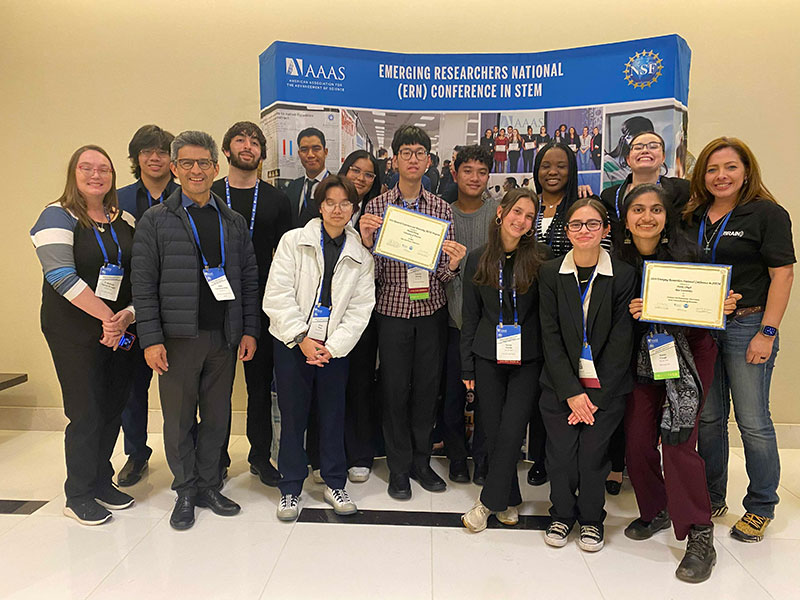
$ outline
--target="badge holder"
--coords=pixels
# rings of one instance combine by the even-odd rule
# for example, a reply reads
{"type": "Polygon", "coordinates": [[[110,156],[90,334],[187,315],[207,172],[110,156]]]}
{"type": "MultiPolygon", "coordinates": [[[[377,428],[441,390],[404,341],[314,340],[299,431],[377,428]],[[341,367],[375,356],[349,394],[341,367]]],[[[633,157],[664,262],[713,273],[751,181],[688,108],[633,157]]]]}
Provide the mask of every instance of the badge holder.
{"type": "Polygon", "coordinates": [[[647,339],[647,342],[653,374],[654,380],[659,380],[676,379],[680,377],[680,372],[674,338],[670,335],[665,333],[657,333],[651,332],[647,339]]]}
{"type": "Polygon", "coordinates": [[[426,300],[430,298],[430,271],[419,267],[407,267],[407,283],[410,300],[414,301],[419,300],[426,300]]]}
{"type": "Polygon", "coordinates": [[[582,320],[583,337],[578,367],[578,377],[582,386],[587,389],[600,389],[601,387],[594,363],[592,351],[587,336],[587,326],[583,308],[589,290],[593,282],[595,274],[594,270],[585,289],[581,292],[579,282],[578,289],[580,295],[581,303],[580,307],[582,320]]]}
{"type": "Polygon", "coordinates": [[[512,281],[512,300],[514,316],[514,325],[503,325],[503,266],[501,260],[499,272],[499,296],[500,306],[499,323],[496,327],[496,360],[498,364],[504,364],[521,365],[521,327],[518,322],[515,281],[512,281]]]}
{"type": "Polygon", "coordinates": [[[221,262],[219,267],[210,267],[208,262],[203,252],[196,226],[192,217],[188,210],[189,209],[185,209],[198,248],[204,265],[203,274],[214,296],[217,301],[227,301],[236,299],[234,293],[227,278],[224,270],[226,257],[225,253],[224,232],[220,213],[217,211],[219,223],[221,262]]]}
{"type": "Polygon", "coordinates": [[[93,229],[95,236],[104,258],[104,265],[100,268],[96,287],[95,294],[99,298],[113,302],[117,300],[121,286],[124,273],[124,269],[122,266],[122,256],[121,247],[110,219],[110,215],[106,214],[113,240],[117,247],[117,265],[110,262],[106,249],[98,232],[97,227],[93,229]]]}
{"type": "MultiPolygon", "coordinates": [[[[324,281],[324,270],[321,282],[319,294],[317,302],[313,310],[307,336],[323,345],[327,339],[327,333],[331,312],[331,308],[322,304],[324,281]]],[[[324,226],[321,225],[320,243],[323,257],[323,270],[324,268],[324,257],[325,253],[324,240],[324,226]]],[[[339,255],[342,252],[343,246],[339,250],[339,255]]]]}

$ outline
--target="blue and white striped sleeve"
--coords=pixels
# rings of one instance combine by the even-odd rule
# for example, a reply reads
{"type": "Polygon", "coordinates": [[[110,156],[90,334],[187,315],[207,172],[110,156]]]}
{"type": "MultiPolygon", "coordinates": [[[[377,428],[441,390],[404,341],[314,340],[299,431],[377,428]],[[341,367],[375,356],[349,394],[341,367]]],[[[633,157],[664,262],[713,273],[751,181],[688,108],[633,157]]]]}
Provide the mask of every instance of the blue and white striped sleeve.
{"type": "Polygon", "coordinates": [[[89,286],[78,276],[76,269],[73,250],[74,230],[78,223],[77,219],[62,207],[54,204],[46,207],[29,233],[36,250],[37,256],[42,266],[45,278],[50,285],[60,294],[71,301],[89,286]]]}

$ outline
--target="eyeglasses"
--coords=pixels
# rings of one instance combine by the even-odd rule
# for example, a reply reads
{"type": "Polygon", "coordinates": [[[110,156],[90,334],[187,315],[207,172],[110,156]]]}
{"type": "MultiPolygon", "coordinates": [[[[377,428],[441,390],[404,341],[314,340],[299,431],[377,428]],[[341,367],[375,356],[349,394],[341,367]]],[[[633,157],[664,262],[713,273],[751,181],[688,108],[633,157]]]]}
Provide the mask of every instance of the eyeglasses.
{"type": "Polygon", "coordinates": [[[604,223],[600,220],[595,219],[591,219],[584,222],[580,221],[572,221],[568,222],[566,226],[569,231],[575,233],[579,232],[585,226],[588,232],[595,232],[600,230],[604,223]]]}
{"type": "Polygon", "coordinates": [[[76,169],[80,170],[85,176],[91,177],[94,172],[96,172],[102,177],[107,177],[112,173],[112,169],[110,167],[106,166],[95,167],[91,165],[87,164],[79,164],[76,169]]]}
{"type": "Polygon", "coordinates": [[[654,141],[646,143],[636,143],[631,145],[631,149],[635,151],[640,151],[646,148],[650,150],[656,150],[662,147],[661,142],[657,141],[654,141]]]}
{"type": "Polygon", "coordinates": [[[354,166],[350,166],[347,172],[351,172],[354,176],[359,177],[364,177],[368,181],[373,181],[377,175],[373,172],[368,172],[354,166]]]}
{"type": "Polygon", "coordinates": [[[410,160],[412,156],[416,157],[420,161],[424,160],[429,154],[427,150],[421,149],[414,151],[405,147],[398,152],[398,156],[404,160],[410,160]]]}
{"type": "Polygon", "coordinates": [[[149,157],[156,153],[158,158],[165,158],[169,157],[169,152],[159,148],[144,148],[139,151],[139,156],[149,157]]]}
{"type": "Polygon", "coordinates": [[[333,202],[329,200],[324,200],[321,206],[329,212],[334,212],[338,208],[340,211],[345,212],[352,210],[353,206],[351,202],[347,201],[341,202],[333,202]]]}
{"type": "Polygon", "coordinates": [[[215,161],[208,159],[191,159],[185,158],[183,159],[179,159],[175,162],[183,169],[188,171],[193,168],[194,164],[197,163],[201,170],[205,171],[208,170],[214,166],[215,161]]]}

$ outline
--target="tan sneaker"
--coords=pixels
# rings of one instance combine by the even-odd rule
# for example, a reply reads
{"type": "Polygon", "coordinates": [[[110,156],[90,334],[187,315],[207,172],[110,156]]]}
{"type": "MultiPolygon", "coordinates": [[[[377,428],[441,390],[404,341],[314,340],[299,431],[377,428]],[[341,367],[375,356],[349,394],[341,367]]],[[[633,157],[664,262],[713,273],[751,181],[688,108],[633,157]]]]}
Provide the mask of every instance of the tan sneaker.
{"type": "Polygon", "coordinates": [[[461,519],[464,526],[471,531],[475,533],[482,531],[487,527],[488,517],[493,513],[479,501],[478,501],[471,510],[464,514],[461,519]]]}
{"type": "Polygon", "coordinates": [[[512,526],[517,525],[519,521],[519,515],[517,507],[513,506],[509,506],[506,510],[496,513],[496,517],[503,525],[512,526]]]}
{"type": "Polygon", "coordinates": [[[740,520],[731,528],[730,533],[732,537],[744,542],[758,542],[762,540],[764,535],[764,531],[771,521],[770,518],[763,517],[747,511],[740,520]]]}

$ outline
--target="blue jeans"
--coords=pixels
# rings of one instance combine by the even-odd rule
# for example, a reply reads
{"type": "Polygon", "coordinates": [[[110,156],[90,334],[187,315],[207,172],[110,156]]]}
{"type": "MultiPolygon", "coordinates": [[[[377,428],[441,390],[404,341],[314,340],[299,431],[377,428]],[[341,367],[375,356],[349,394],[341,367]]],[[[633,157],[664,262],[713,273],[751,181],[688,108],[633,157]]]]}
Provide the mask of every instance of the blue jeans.
{"type": "Polygon", "coordinates": [[[727,486],[729,449],[728,422],[732,398],[737,423],[743,442],[749,485],[743,503],[745,510],[766,518],[774,518],[774,509],[779,500],[777,493],[780,477],[779,457],[775,432],[769,409],[769,393],[772,373],[779,348],[779,339],[775,339],[771,356],[764,364],[753,365],[746,362],[746,351],[751,339],[759,330],[763,312],[741,317],[729,319],[726,330],[715,333],[719,348],[714,377],[701,417],[699,428],[698,451],[705,461],[708,486],[712,505],[725,503],[727,486]]]}

